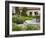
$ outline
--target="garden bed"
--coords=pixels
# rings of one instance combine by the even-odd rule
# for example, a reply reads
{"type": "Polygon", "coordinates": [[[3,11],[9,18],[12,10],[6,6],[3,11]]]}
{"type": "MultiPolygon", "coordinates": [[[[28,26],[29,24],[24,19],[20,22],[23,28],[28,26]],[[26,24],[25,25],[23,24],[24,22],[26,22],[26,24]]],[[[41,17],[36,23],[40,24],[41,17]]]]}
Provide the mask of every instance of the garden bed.
{"type": "Polygon", "coordinates": [[[39,30],[40,28],[39,24],[32,24],[28,25],[20,24],[15,24],[13,23],[12,27],[12,31],[21,31],[32,30],[39,30]]]}

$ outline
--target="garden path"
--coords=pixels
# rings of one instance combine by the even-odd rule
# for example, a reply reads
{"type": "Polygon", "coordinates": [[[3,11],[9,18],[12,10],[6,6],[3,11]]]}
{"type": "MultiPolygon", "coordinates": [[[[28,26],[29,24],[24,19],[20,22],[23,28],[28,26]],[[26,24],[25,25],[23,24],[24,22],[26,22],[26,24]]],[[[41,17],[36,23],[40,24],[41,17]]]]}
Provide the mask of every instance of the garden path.
{"type": "Polygon", "coordinates": [[[22,24],[27,24],[25,25],[30,24],[40,24],[40,22],[36,22],[36,19],[31,19],[33,20],[27,20],[22,24]]]}

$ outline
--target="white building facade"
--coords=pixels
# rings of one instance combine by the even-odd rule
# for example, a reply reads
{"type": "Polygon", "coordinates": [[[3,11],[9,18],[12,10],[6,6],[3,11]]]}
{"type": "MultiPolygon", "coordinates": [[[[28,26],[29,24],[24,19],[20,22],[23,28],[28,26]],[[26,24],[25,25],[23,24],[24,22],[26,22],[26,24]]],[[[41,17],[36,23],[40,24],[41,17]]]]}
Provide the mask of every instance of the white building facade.
{"type": "MultiPolygon", "coordinates": [[[[28,8],[30,7],[27,7],[27,13],[26,11],[27,16],[40,16],[40,8],[32,7],[28,8]]],[[[19,7],[20,13],[21,14],[23,7],[19,7]]],[[[15,8],[16,7],[13,7],[13,11],[11,12],[16,13],[15,8]]]]}

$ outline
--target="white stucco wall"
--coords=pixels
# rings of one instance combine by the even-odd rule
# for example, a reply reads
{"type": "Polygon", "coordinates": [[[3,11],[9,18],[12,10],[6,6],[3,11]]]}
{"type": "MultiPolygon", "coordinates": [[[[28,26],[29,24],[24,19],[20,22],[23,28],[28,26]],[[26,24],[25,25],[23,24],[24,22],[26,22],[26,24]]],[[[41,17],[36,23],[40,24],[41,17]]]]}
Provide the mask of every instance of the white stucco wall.
{"type": "Polygon", "coordinates": [[[35,16],[35,13],[34,12],[38,11],[38,17],[40,14],[40,10],[28,10],[27,13],[28,17],[30,14],[30,12],[32,12],[32,16],[35,16]]]}
{"type": "MultiPolygon", "coordinates": [[[[35,16],[35,13],[33,13],[38,11],[38,17],[40,14],[40,10],[28,10],[26,13],[29,17],[30,13],[31,12],[32,12],[32,16],[35,16]]],[[[15,7],[12,8],[13,12],[13,13],[17,13],[15,11],[15,7]]],[[[22,12],[22,10],[19,11],[22,12]]]]}

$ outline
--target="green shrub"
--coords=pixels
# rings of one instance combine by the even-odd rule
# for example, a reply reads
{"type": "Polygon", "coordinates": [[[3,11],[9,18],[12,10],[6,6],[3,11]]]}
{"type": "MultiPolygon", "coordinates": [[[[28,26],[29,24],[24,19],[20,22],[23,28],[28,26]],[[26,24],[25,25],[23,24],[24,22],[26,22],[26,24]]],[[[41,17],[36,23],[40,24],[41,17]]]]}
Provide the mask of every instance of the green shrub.
{"type": "Polygon", "coordinates": [[[27,30],[32,30],[33,29],[32,26],[27,25],[27,30]]]}
{"type": "Polygon", "coordinates": [[[12,31],[14,31],[17,24],[16,23],[12,23],[12,31]]]}
{"type": "Polygon", "coordinates": [[[13,30],[11,31],[19,31],[23,30],[22,26],[17,25],[11,29],[13,30]]]}
{"type": "Polygon", "coordinates": [[[40,18],[40,16],[27,16],[30,18],[40,18]]]}
{"type": "Polygon", "coordinates": [[[28,30],[39,30],[40,28],[40,26],[35,24],[29,25],[21,25],[14,23],[13,23],[12,27],[12,31],[17,31],[28,30]]]}
{"type": "Polygon", "coordinates": [[[15,23],[16,23],[17,19],[17,16],[12,16],[12,22],[15,23]]]}
{"type": "Polygon", "coordinates": [[[21,31],[22,29],[22,27],[20,26],[16,26],[15,29],[15,31],[21,31]]]}
{"type": "Polygon", "coordinates": [[[12,22],[15,23],[20,24],[24,22],[26,20],[21,16],[13,16],[12,18],[12,22]]]}
{"type": "Polygon", "coordinates": [[[26,20],[22,18],[24,17],[18,17],[16,23],[19,24],[24,24],[22,23],[26,20]]]}
{"type": "Polygon", "coordinates": [[[27,25],[27,30],[39,30],[40,28],[40,26],[38,25],[27,25]]]}

